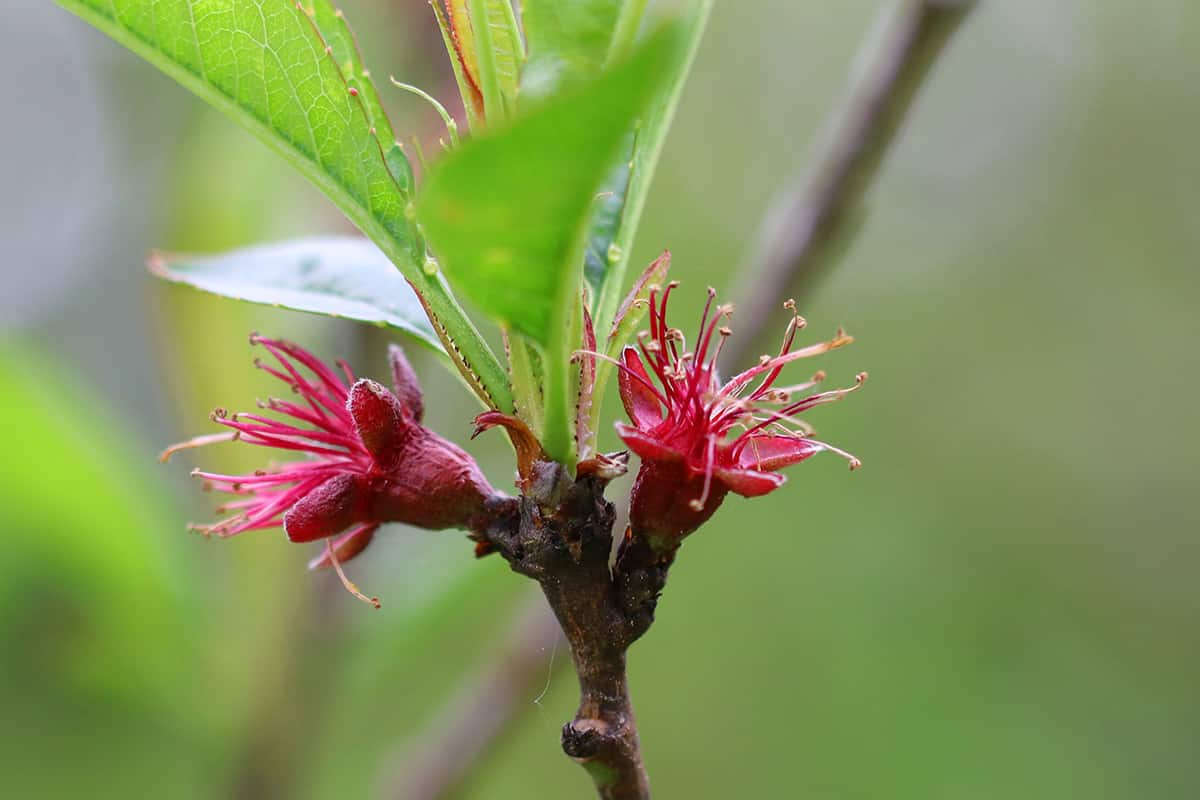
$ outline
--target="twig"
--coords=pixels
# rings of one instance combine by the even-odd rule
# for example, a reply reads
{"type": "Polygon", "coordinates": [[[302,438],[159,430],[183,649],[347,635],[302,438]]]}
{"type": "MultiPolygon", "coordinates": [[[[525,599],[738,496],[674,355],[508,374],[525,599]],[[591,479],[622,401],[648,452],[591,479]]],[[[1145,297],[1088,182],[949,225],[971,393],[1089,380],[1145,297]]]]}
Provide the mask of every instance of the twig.
{"type": "Polygon", "coordinates": [[[629,647],[649,629],[673,554],[659,554],[646,545],[623,540],[616,563],[609,566],[614,543],[615,507],[602,496],[608,483],[626,472],[627,453],[616,457],[599,456],[579,463],[574,477],[560,464],[541,457],[519,468],[523,489],[516,517],[497,520],[484,531],[474,534],[485,552],[498,552],[515,572],[537,581],[566,638],[580,688],[580,702],[574,718],[562,727],[562,750],[584,768],[592,778],[600,800],[650,800],[649,781],[644,768],[626,673],[626,657],[629,647]]]}
{"type": "Polygon", "coordinates": [[[737,318],[747,324],[730,340],[723,354],[727,364],[741,363],[752,351],[758,336],[748,331],[775,317],[779,302],[788,297],[803,295],[812,282],[835,262],[847,239],[859,229],[863,214],[862,201],[905,120],[914,99],[945,44],[976,3],[972,0],[901,0],[878,20],[876,31],[860,51],[850,84],[826,127],[826,132],[805,176],[786,189],[773,201],[754,245],[739,274],[748,277],[746,295],[739,299],[737,318]]]}
{"type": "MultiPolygon", "coordinates": [[[[771,318],[776,303],[787,293],[797,293],[802,280],[810,280],[824,261],[832,260],[833,249],[829,246],[847,232],[846,221],[859,206],[926,75],[952,33],[975,3],[971,0],[901,0],[885,18],[883,30],[862,49],[859,67],[829,126],[829,132],[808,177],[776,199],[745,269],[753,294],[741,299],[738,316],[744,323],[725,348],[731,362],[743,359],[771,318]]],[[[544,648],[560,634],[557,621],[540,606],[523,608],[513,628],[521,633],[496,661],[489,663],[486,674],[471,683],[431,733],[422,736],[425,764],[414,758],[395,797],[405,800],[439,800],[457,792],[474,759],[529,706],[515,700],[521,689],[532,684],[545,666],[544,648]]],[[[585,705],[589,688],[581,679],[585,705]]],[[[622,681],[620,696],[627,700],[622,681]]],[[[564,746],[572,746],[565,735],[564,746]]]]}

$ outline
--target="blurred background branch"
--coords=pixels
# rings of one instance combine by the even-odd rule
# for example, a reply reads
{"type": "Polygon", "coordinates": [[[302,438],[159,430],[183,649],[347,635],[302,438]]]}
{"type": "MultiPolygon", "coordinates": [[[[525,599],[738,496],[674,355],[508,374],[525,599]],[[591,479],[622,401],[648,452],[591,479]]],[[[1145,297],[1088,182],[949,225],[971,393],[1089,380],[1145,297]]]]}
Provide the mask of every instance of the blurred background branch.
{"type": "Polygon", "coordinates": [[[737,303],[738,335],[730,339],[723,353],[726,364],[738,364],[751,354],[759,331],[747,331],[761,320],[773,319],[784,299],[807,297],[813,282],[836,263],[839,249],[844,247],[862,223],[865,212],[863,200],[889,150],[908,115],[919,90],[946,43],[975,4],[974,0],[900,0],[879,17],[874,33],[859,53],[851,82],[827,124],[819,149],[808,161],[810,171],[790,185],[773,200],[756,240],[737,274],[744,290],[737,303]]]}
{"type": "MultiPolygon", "coordinates": [[[[939,53],[975,3],[971,0],[901,0],[879,16],[875,33],[860,50],[854,75],[829,121],[821,150],[813,156],[813,171],[774,199],[754,247],[733,280],[747,288],[738,305],[738,330],[724,346],[728,363],[738,364],[749,355],[786,296],[803,295],[813,277],[836,261],[836,243],[843,242],[857,230],[862,200],[939,53]]],[[[515,613],[508,642],[460,690],[429,728],[416,735],[387,796],[403,800],[442,800],[456,795],[490,745],[534,706],[524,698],[547,671],[545,652],[562,635],[540,596],[532,597],[515,613]]],[[[571,661],[567,658],[548,668],[566,670],[571,661]]]]}
{"type": "Polygon", "coordinates": [[[537,701],[537,693],[549,685],[551,672],[559,667],[570,668],[570,655],[564,652],[562,661],[551,656],[559,646],[566,648],[559,626],[540,591],[531,591],[514,612],[510,631],[477,671],[403,753],[398,763],[387,765],[394,770],[394,777],[385,777],[384,796],[415,800],[440,800],[449,796],[468,779],[493,742],[503,734],[519,715],[537,701]]]}

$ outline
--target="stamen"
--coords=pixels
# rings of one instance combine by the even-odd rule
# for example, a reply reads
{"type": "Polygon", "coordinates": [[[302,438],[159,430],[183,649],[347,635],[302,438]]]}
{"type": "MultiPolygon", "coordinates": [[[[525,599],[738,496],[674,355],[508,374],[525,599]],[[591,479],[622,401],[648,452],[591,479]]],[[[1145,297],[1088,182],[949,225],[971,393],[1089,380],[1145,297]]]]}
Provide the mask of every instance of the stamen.
{"type": "MultiPolygon", "coordinates": [[[[657,283],[650,286],[648,294],[649,313],[648,318],[649,329],[648,334],[651,338],[657,338],[657,317],[656,313],[657,307],[657,298],[662,289],[657,283]]],[[[643,333],[639,332],[639,339],[643,333]]]]}
{"type": "Polygon", "coordinates": [[[705,479],[702,492],[699,498],[694,499],[689,502],[691,509],[695,511],[702,511],[709,497],[713,477],[716,441],[716,437],[709,434],[708,441],[708,445],[706,449],[705,466],[705,479]]]}
{"type": "Polygon", "coordinates": [[[238,438],[238,432],[232,431],[198,436],[188,440],[171,445],[162,451],[159,456],[160,462],[165,463],[175,454],[183,450],[199,447],[219,442],[233,441],[238,438]]]}
{"type": "Polygon", "coordinates": [[[841,399],[850,393],[860,388],[865,382],[868,376],[867,372],[859,372],[853,386],[809,396],[791,405],[775,411],[771,411],[769,415],[739,437],[739,441],[751,435],[777,421],[789,421],[793,416],[818,405],[834,402],[841,399]]]}
{"type": "MultiPolygon", "coordinates": [[[[679,286],[679,281],[670,281],[666,286],[662,293],[657,313],[652,307],[651,314],[652,319],[656,313],[658,318],[657,333],[655,338],[661,340],[664,336],[667,329],[666,316],[666,310],[669,297],[672,291],[679,286]]],[[[665,344],[665,342],[660,342],[660,344],[665,344]]]]}
{"type": "Polygon", "coordinates": [[[852,386],[812,395],[797,402],[782,411],[785,415],[796,414],[818,405],[840,400],[848,394],[861,388],[869,376],[867,372],[861,372],[856,375],[855,382],[852,386]]]}
{"type": "Polygon", "coordinates": [[[707,289],[707,300],[702,314],[696,339],[699,344],[702,341],[710,312],[714,301],[717,295],[716,288],[709,286],[707,289]]]}
{"type": "Polygon", "coordinates": [[[735,376],[724,384],[722,391],[726,393],[738,392],[753,379],[764,372],[776,372],[783,366],[793,361],[825,353],[852,343],[854,339],[839,328],[832,340],[826,342],[822,342],[772,358],[768,356],[760,356],[759,364],[735,376]]]}
{"type": "Polygon", "coordinates": [[[326,552],[329,559],[345,589],[351,594],[360,600],[371,605],[376,609],[381,609],[381,603],[379,599],[375,597],[369,597],[360,591],[356,584],[349,580],[345,573],[333,547],[331,539],[326,538],[326,552]]]}
{"type": "Polygon", "coordinates": [[[850,453],[844,450],[821,441],[809,439],[814,443],[846,459],[849,463],[849,467],[850,471],[854,471],[862,467],[862,461],[850,453]]]}
{"type": "Polygon", "coordinates": [[[630,369],[621,361],[617,359],[598,352],[584,349],[580,349],[573,352],[572,359],[578,356],[587,355],[605,361],[614,365],[620,370],[634,379],[654,393],[657,399],[665,405],[669,405],[666,398],[659,389],[640,375],[630,369]]]}
{"type": "Polygon", "coordinates": [[[782,403],[790,402],[791,396],[810,389],[820,384],[826,377],[825,371],[818,371],[809,381],[784,387],[773,387],[759,397],[747,398],[751,401],[782,403]]]}
{"type": "Polygon", "coordinates": [[[347,361],[343,359],[338,359],[336,362],[337,366],[341,369],[348,385],[353,385],[356,380],[354,375],[347,361]]]}

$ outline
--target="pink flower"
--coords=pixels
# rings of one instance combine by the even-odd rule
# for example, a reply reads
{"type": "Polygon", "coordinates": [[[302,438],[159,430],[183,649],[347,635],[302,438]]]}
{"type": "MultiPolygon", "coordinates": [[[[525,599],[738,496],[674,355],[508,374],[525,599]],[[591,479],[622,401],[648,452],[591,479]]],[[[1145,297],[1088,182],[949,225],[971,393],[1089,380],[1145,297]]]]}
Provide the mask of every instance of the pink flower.
{"type": "Polygon", "coordinates": [[[211,488],[235,497],[218,511],[231,514],[215,524],[192,526],[204,534],[227,537],[248,531],[282,526],[292,542],[326,541],[325,552],[310,563],[310,568],[334,565],[350,589],[361,596],[343,576],[339,564],[358,555],[371,541],[382,522],[400,522],[428,529],[479,528],[512,501],[492,488],[470,455],[422,425],[423,397],[414,372],[398,346],[390,348],[394,393],[375,381],[356,378],[344,361],[335,370],[295,344],[253,335],[250,343],[263,346],[279,365],[254,362],[290,388],[300,402],[271,398],[259,407],[275,414],[214,412],[212,420],[232,430],[226,433],[204,436],[173,446],[163,453],[163,461],[178,450],[231,439],[309,457],[238,476],[194,470],[211,488]]]}
{"type": "Polygon", "coordinates": [[[827,449],[845,456],[854,470],[861,462],[844,451],[811,437],[812,430],[796,416],[813,407],[839,399],[863,384],[867,373],[859,373],[854,387],[805,395],[825,377],[819,372],[811,380],[791,386],[774,385],[786,364],[849,344],[853,339],[839,330],[833,340],[792,351],[795,334],[806,325],[790,300],[785,306],[793,313],[778,356],[763,356],[757,365],[723,382],[717,374],[717,361],[724,340],[731,332],[721,321],[732,314],[732,306],[714,306],[715,291],[710,289],[694,349],[689,351],[681,330],[667,326],[666,307],[674,282],[663,291],[652,290],[649,295],[649,331],[640,335],[638,347],[625,347],[618,366],[620,394],[632,424],[616,423],[618,435],[643,460],[632,491],[630,514],[632,533],[646,537],[657,550],[670,550],[713,514],[729,491],[748,497],[768,494],[786,481],[777,471],[827,449]]]}

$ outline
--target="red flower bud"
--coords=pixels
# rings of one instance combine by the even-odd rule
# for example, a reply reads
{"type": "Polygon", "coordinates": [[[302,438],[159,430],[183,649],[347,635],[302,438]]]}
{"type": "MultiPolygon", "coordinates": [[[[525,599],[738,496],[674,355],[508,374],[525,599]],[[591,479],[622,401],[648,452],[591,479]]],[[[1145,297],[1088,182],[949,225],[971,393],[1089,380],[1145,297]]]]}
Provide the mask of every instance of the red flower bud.
{"type": "Polygon", "coordinates": [[[196,471],[213,488],[237,497],[223,507],[233,515],[211,525],[193,527],[204,533],[227,537],[251,530],[282,526],[293,543],[328,539],[326,551],[309,565],[315,568],[351,559],[364,549],[382,523],[399,522],[430,529],[465,528],[474,530],[488,523],[490,509],[509,500],[491,487],[470,455],[422,425],[423,403],[419,384],[401,349],[392,347],[390,354],[396,393],[369,379],[357,380],[343,362],[337,372],[294,344],[254,336],[251,343],[262,345],[279,365],[256,364],[288,386],[303,402],[272,398],[261,407],[277,415],[215,413],[214,421],[232,430],[228,434],[203,436],[166,450],[164,460],[179,449],[230,440],[306,454],[310,458],[240,476],[196,471]]]}
{"type": "Polygon", "coordinates": [[[854,387],[821,393],[805,394],[825,377],[822,372],[800,385],[774,386],[786,363],[830,351],[853,341],[840,330],[831,341],[792,351],[795,334],[806,325],[790,301],[786,305],[793,313],[778,357],[763,356],[759,364],[723,382],[718,377],[717,362],[723,341],[731,332],[721,322],[732,314],[732,306],[714,306],[715,291],[710,289],[693,352],[689,350],[681,330],[667,326],[666,305],[675,282],[662,291],[653,288],[649,295],[649,331],[640,335],[638,347],[626,347],[618,364],[620,395],[632,424],[616,423],[619,436],[642,461],[631,495],[630,520],[632,534],[646,539],[658,551],[673,550],[682,539],[710,518],[730,491],[749,497],[768,494],[786,481],[777,471],[826,449],[845,456],[854,470],[861,462],[844,451],[811,437],[811,430],[796,416],[812,407],[837,400],[862,384],[867,374],[860,373],[854,387]]]}

